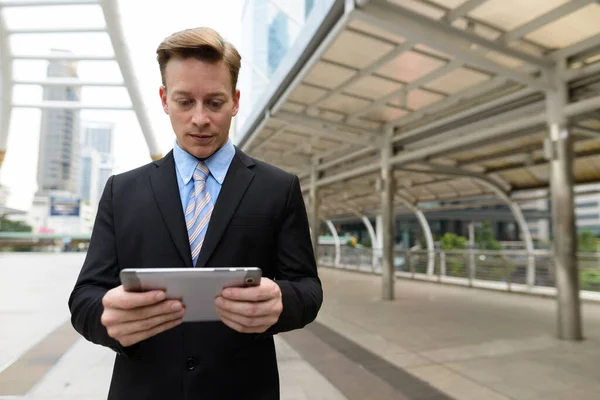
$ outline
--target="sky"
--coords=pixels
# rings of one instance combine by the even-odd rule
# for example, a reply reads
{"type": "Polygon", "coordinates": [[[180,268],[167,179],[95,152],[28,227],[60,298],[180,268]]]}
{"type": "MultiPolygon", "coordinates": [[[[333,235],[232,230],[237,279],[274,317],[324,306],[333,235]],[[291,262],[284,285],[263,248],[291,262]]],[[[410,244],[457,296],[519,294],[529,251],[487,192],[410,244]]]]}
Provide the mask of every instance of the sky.
{"type": "MultiPolygon", "coordinates": [[[[245,49],[241,48],[242,34],[241,23],[244,0],[118,0],[125,40],[156,137],[163,154],[172,148],[175,137],[166,114],[162,110],[158,93],[160,78],[155,52],[160,42],[171,33],[194,26],[210,26],[236,46],[244,58],[245,49]]],[[[29,210],[37,185],[36,180],[41,111],[33,109],[13,108],[5,159],[0,172],[0,184],[8,188],[10,192],[6,206],[25,210],[29,210]]],[[[115,160],[114,173],[124,172],[150,162],[148,149],[134,111],[99,111],[83,110],[80,115],[81,120],[114,122],[115,126],[113,145],[115,160]]],[[[4,14],[8,29],[39,27],[91,27],[104,26],[104,18],[100,6],[64,6],[50,8],[46,7],[5,9],[4,14]]],[[[13,54],[47,54],[51,48],[67,49],[76,54],[112,55],[112,47],[107,33],[88,33],[90,34],[13,35],[10,42],[13,54]]],[[[126,88],[105,87],[101,88],[82,88],[81,101],[85,104],[103,104],[126,105],[131,104],[126,88]]],[[[79,77],[83,80],[121,81],[122,77],[116,62],[79,62],[78,69],[79,77]]],[[[14,61],[13,74],[15,79],[45,79],[47,61],[14,61]]],[[[42,90],[40,86],[19,85],[14,88],[13,99],[15,103],[37,103],[42,101],[42,90]]]]}

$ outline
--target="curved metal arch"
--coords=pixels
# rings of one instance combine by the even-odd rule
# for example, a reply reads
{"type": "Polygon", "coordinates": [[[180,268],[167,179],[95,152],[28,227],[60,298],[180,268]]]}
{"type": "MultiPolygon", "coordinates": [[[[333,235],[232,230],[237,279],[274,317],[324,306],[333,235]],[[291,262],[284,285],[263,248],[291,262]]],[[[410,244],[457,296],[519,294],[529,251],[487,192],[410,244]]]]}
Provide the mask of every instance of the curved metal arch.
{"type": "Polygon", "coordinates": [[[375,269],[377,262],[377,258],[379,254],[381,249],[378,247],[374,247],[379,245],[379,241],[372,224],[366,215],[362,213],[359,209],[347,203],[344,203],[341,208],[345,208],[356,216],[361,219],[366,228],[368,233],[371,240],[372,252],[372,268],[375,269]]]}
{"type": "Polygon", "coordinates": [[[426,240],[428,257],[427,272],[427,276],[433,276],[435,264],[435,247],[432,232],[429,224],[422,210],[421,210],[416,206],[411,201],[400,194],[396,193],[396,197],[410,210],[415,214],[420,225],[426,240]]]}
{"type": "Polygon", "coordinates": [[[1,88],[2,92],[2,100],[0,104],[0,168],[1,168],[7,149],[7,144],[12,111],[13,78],[12,71],[12,55],[5,19],[0,7],[0,63],[2,66],[2,77],[1,75],[2,84],[1,88]]]}
{"type": "Polygon", "coordinates": [[[427,170],[406,169],[401,167],[397,168],[413,172],[428,173],[433,173],[441,175],[449,175],[467,177],[471,178],[479,182],[489,188],[501,198],[507,204],[517,223],[522,233],[528,255],[527,272],[527,283],[531,288],[535,283],[535,261],[533,241],[530,230],[520,206],[510,198],[508,191],[497,182],[488,176],[483,174],[454,167],[437,165],[432,163],[420,163],[428,168],[427,170]]]}
{"type": "Polygon", "coordinates": [[[340,240],[334,225],[332,221],[329,219],[320,219],[324,222],[325,222],[329,229],[333,237],[334,241],[335,251],[334,266],[339,266],[341,258],[341,245],[340,240]]]}
{"type": "Polygon", "coordinates": [[[163,158],[151,123],[147,111],[132,64],[131,60],[124,37],[118,7],[116,0],[100,0],[100,4],[105,18],[106,28],[110,38],[117,61],[123,76],[123,80],[131,99],[132,105],[149,149],[150,155],[153,160],[163,158]]]}

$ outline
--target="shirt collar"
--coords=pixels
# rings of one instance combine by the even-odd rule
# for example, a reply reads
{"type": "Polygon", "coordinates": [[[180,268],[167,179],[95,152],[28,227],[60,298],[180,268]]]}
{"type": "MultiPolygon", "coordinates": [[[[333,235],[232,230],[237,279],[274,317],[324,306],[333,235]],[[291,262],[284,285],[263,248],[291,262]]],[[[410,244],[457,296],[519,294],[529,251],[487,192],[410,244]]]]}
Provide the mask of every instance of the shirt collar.
{"type": "MultiPolygon", "coordinates": [[[[217,182],[222,185],[224,179],[235,153],[235,149],[230,139],[229,138],[225,145],[207,159],[205,161],[210,173],[217,182]]],[[[187,185],[192,178],[198,159],[181,148],[175,140],[173,153],[177,170],[184,184],[187,185]]]]}

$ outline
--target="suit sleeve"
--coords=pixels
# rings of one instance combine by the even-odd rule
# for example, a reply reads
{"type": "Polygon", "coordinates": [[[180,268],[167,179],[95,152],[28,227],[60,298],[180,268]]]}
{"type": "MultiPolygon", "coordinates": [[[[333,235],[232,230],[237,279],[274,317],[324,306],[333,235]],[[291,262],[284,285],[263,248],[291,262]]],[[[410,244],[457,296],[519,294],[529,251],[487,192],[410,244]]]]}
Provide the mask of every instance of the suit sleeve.
{"type": "Polygon", "coordinates": [[[114,176],[110,176],[101,197],[87,255],[68,303],[71,314],[71,321],[74,328],[84,337],[91,342],[111,348],[120,354],[126,355],[135,349],[133,347],[125,349],[115,340],[109,336],[106,329],[101,323],[101,316],[103,312],[102,298],[108,290],[120,285],[118,261],[113,219],[112,193],[114,176]]]}
{"type": "Polygon", "coordinates": [[[280,287],[282,295],[283,310],[277,323],[270,328],[268,332],[272,333],[283,332],[301,328],[314,320],[321,306],[323,297],[321,283],[318,277],[316,261],[310,236],[308,220],[298,178],[294,176],[289,192],[281,227],[278,233],[276,253],[276,262],[277,268],[275,280],[280,287]]]}

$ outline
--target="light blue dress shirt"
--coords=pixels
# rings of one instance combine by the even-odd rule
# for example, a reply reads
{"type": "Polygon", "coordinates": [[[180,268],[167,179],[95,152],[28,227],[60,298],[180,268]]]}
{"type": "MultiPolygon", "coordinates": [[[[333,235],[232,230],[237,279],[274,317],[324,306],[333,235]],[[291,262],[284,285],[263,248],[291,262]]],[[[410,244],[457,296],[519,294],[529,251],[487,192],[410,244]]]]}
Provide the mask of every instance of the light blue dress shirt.
{"type": "MultiPolygon", "coordinates": [[[[235,154],[235,148],[229,138],[225,145],[203,162],[208,166],[210,173],[206,181],[206,186],[210,194],[211,204],[214,206],[219,195],[224,179],[235,154]]],[[[195,168],[199,160],[181,148],[175,140],[173,152],[177,173],[177,180],[183,211],[187,208],[188,201],[194,187],[193,179],[192,179],[195,168]]]]}

